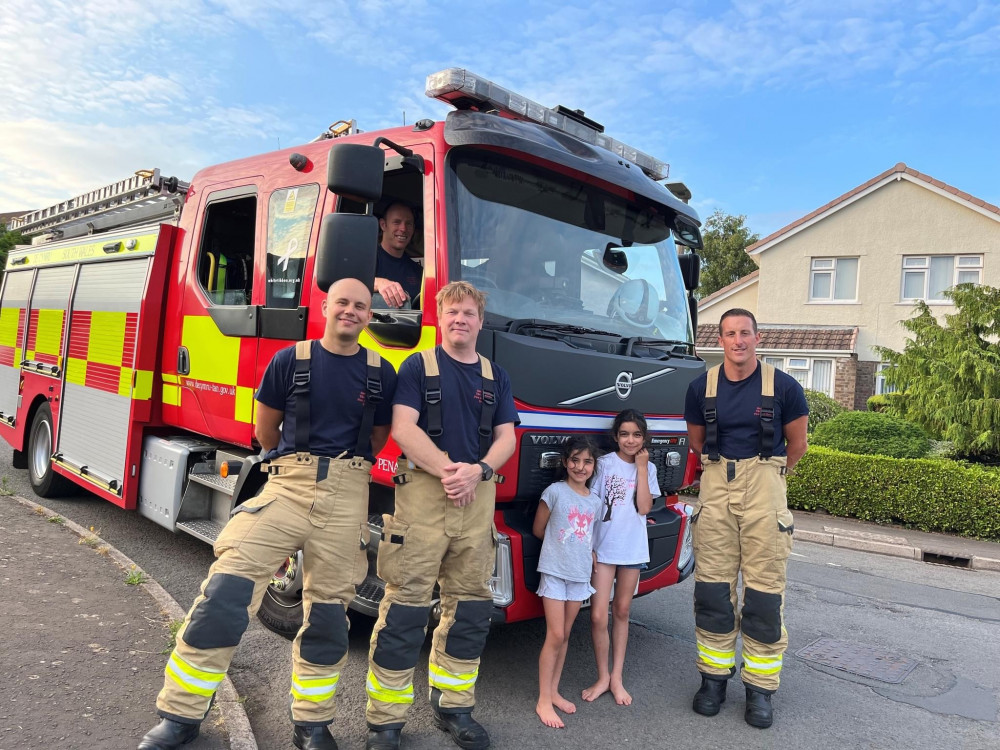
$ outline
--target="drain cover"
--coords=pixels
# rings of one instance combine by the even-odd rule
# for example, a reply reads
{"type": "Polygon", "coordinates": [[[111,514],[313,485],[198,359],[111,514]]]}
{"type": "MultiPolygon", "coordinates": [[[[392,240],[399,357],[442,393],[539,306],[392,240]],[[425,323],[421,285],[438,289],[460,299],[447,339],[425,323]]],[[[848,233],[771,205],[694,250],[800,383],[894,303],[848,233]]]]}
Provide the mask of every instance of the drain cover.
{"type": "Polygon", "coordinates": [[[901,684],[917,665],[915,660],[903,658],[895,654],[872,647],[828,638],[821,638],[796,652],[797,656],[805,660],[831,667],[857,675],[887,683],[901,684]]]}

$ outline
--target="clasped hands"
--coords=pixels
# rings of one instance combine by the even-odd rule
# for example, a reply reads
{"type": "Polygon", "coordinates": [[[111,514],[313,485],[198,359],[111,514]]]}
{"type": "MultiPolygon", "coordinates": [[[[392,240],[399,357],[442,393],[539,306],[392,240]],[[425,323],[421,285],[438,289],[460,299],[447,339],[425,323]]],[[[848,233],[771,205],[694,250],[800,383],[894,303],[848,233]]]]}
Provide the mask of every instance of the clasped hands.
{"type": "Polygon", "coordinates": [[[476,489],[482,477],[482,468],[477,464],[472,464],[458,462],[445,465],[442,469],[445,474],[440,478],[446,494],[456,507],[463,507],[472,503],[476,495],[476,489]]]}

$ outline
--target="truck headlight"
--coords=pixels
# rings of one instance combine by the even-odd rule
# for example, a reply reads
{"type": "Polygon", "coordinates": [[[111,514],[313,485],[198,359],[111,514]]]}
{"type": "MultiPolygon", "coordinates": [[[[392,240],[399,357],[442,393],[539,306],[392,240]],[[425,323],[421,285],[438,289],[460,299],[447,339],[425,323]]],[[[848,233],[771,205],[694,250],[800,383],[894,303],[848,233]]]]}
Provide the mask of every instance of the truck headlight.
{"type": "Polygon", "coordinates": [[[684,529],[680,551],[677,565],[678,569],[683,569],[688,563],[693,555],[693,542],[691,528],[691,522],[690,515],[685,514],[684,525],[684,529]]]}
{"type": "Polygon", "coordinates": [[[489,582],[490,588],[492,592],[494,605],[500,607],[508,607],[513,601],[513,566],[510,539],[506,533],[498,533],[494,573],[489,582]]]}

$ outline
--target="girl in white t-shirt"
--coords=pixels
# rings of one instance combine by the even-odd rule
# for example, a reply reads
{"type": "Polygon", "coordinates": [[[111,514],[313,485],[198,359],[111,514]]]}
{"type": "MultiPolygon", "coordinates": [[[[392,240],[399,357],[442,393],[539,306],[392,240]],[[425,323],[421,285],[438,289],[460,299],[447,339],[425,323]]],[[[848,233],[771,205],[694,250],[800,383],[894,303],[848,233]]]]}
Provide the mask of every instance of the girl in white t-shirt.
{"type": "Polygon", "coordinates": [[[558,686],[568,647],[570,632],[582,604],[593,592],[590,583],[594,562],[592,547],[594,527],[599,518],[600,502],[590,489],[596,462],[596,447],[588,438],[574,437],[564,445],[560,473],[563,479],[552,484],[542,494],[533,525],[533,534],[543,539],[538,568],[541,578],[537,592],[542,599],[546,621],[546,637],[539,659],[539,697],[535,710],[544,725],[555,728],[564,728],[564,723],[554,709],[569,713],[577,711],[575,705],[561,696],[558,686]]]}
{"type": "Polygon", "coordinates": [[[644,414],[632,409],[625,409],[613,420],[612,435],[618,449],[599,458],[594,488],[602,503],[600,519],[596,526],[594,537],[595,564],[592,582],[595,592],[591,601],[592,638],[598,673],[596,682],[582,693],[583,700],[592,701],[610,689],[618,705],[630,705],[633,699],[623,686],[623,671],[628,634],[630,606],[639,581],[640,571],[648,566],[649,557],[645,514],[651,510],[654,498],[660,495],[655,465],[651,463],[645,446],[648,430],[644,414]],[[611,638],[608,633],[608,614],[612,588],[614,592],[611,638]],[[609,672],[609,650],[613,664],[609,672]]]}

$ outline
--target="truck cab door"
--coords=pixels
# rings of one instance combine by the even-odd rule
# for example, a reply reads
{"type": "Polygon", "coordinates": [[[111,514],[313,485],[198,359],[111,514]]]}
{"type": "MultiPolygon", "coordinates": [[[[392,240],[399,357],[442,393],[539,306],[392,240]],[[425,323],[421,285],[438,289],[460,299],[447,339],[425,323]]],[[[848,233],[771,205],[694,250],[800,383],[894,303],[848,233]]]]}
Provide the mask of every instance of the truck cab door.
{"type": "Polygon", "coordinates": [[[265,210],[263,303],[258,312],[260,337],[257,358],[255,387],[259,383],[267,366],[277,351],[309,336],[315,338],[323,335],[324,322],[319,313],[322,296],[316,286],[311,268],[320,226],[319,213],[321,198],[328,195],[317,182],[276,188],[267,197],[265,210]],[[318,294],[311,310],[313,320],[310,320],[310,301],[314,292],[318,294]]]}
{"type": "Polygon", "coordinates": [[[202,202],[186,260],[180,340],[173,374],[164,368],[164,418],[170,423],[216,439],[250,447],[253,435],[253,400],[258,343],[259,307],[264,302],[262,223],[258,178],[241,181],[202,188],[202,202]]]}

